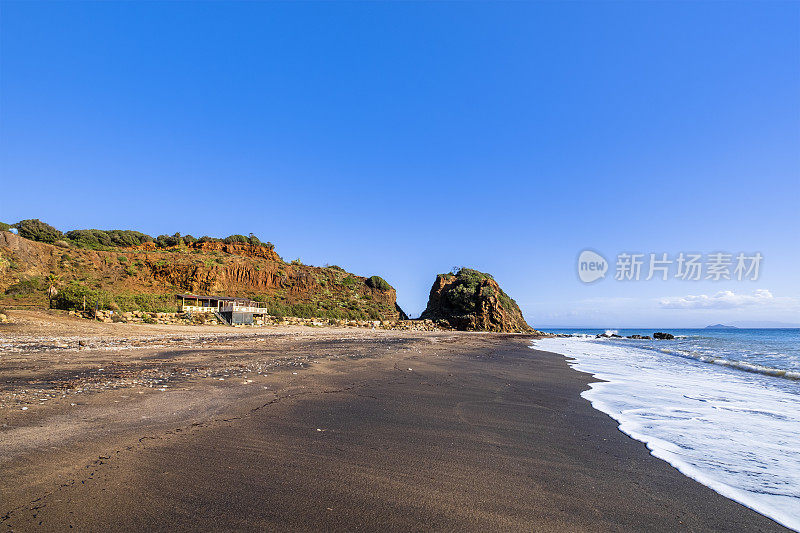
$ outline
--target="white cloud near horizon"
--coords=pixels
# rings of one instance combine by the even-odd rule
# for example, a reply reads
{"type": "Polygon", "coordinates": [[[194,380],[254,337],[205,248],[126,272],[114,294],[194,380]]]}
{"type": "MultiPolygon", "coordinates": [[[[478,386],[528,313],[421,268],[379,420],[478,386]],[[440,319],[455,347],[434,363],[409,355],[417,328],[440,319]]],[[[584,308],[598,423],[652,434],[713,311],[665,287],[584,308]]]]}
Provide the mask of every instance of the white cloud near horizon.
{"type": "Polygon", "coordinates": [[[750,294],[738,294],[730,290],[724,290],[711,295],[704,294],[675,297],[666,297],[659,300],[659,307],[666,309],[730,309],[755,306],[763,307],[770,306],[792,305],[797,303],[797,298],[777,298],[768,289],[759,289],[750,294]]]}
{"type": "Polygon", "coordinates": [[[578,300],[553,302],[537,302],[526,309],[526,317],[532,325],[547,327],[596,327],[613,328],[636,327],[703,327],[712,323],[762,322],[796,324],[800,311],[800,296],[777,296],[769,289],[759,289],[751,292],[727,290],[704,294],[645,297],[596,297],[578,300]]]}

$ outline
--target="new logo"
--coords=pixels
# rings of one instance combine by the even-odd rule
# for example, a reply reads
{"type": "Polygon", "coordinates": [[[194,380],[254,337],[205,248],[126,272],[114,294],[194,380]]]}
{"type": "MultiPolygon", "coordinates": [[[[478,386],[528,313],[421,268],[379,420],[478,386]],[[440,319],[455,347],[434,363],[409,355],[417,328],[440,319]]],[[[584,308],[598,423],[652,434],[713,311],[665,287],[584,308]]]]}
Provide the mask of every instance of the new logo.
{"type": "Polygon", "coordinates": [[[594,251],[588,250],[583,250],[578,257],[578,275],[580,280],[585,283],[591,283],[605,277],[608,267],[608,263],[604,257],[594,251]]]}

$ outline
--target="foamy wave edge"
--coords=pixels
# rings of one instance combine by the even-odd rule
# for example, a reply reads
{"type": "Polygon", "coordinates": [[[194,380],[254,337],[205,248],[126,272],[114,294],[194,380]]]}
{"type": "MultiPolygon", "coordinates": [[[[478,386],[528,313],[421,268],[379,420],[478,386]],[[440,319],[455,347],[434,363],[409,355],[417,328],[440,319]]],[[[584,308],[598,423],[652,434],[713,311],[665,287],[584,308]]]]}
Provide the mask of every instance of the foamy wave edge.
{"type": "MultiPolygon", "coordinates": [[[[591,403],[593,408],[606,414],[617,422],[619,430],[633,439],[644,443],[652,455],[668,463],[684,475],[710,488],[721,495],[755,511],[794,531],[800,532],[800,521],[778,509],[765,505],[753,498],[745,491],[710,478],[698,469],[687,463],[668,450],[670,443],[661,439],[636,431],[627,426],[632,423],[624,418],[624,413],[617,413],[601,399],[596,397],[604,386],[615,382],[600,373],[587,372],[578,368],[579,362],[575,357],[561,354],[566,359],[569,366],[574,369],[591,375],[603,381],[588,384],[590,389],[583,392],[581,396],[591,403]]],[[[529,348],[536,349],[535,342],[529,348]]],[[[586,339],[575,339],[579,341],[586,339]]]]}
{"type": "Polygon", "coordinates": [[[800,371],[796,371],[765,366],[747,362],[700,355],[685,351],[677,350],[662,349],[661,352],[670,355],[676,355],[707,363],[733,368],[744,371],[754,373],[792,380],[800,380],[800,371]]]}
{"type": "MultiPolygon", "coordinates": [[[[796,381],[800,381],[800,371],[769,367],[747,362],[707,356],[681,350],[673,350],[666,348],[657,351],[670,355],[674,355],[687,358],[706,363],[719,365],[744,371],[754,373],[796,381]]],[[[573,338],[588,340],[596,340],[601,343],[607,339],[596,339],[596,336],[585,334],[573,334],[573,338]]],[[[622,340],[620,339],[613,339],[616,341],[622,340]]],[[[642,349],[648,349],[643,346],[642,349]]]]}

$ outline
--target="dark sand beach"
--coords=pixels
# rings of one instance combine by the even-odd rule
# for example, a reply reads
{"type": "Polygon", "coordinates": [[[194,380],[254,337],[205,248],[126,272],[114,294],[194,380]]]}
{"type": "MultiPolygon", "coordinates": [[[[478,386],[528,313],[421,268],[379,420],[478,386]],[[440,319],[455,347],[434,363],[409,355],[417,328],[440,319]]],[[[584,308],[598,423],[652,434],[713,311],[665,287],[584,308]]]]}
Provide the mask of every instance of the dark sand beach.
{"type": "Polygon", "coordinates": [[[43,348],[35,354],[3,352],[0,374],[4,397],[0,438],[0,523],[5,530],[282,530],[785,531],[783,527],[689,479],[617,430],[615,422],[579,396],[591,378],[569,368],[561,355],[531,350],[529,337],[509,335],[281,328],[198,341],[193,335],[213,335],[220,329],[184,328],[168,343],[164,331],[109,325],[107,330],[81,333],[97,344],[89,350],[43,348]],[[19,398],[28,398],[19,383],[49,383],[51,387],[89,367],[101,375],[103,387],[42,401],[21,412],[19,398]],[[103,344],[115,332],[122,339],[142,331],[153,337],[127,350],[109,350],[103,344]],[[163,378],[156,384],[127,382],[161,369],[163,378]]]}

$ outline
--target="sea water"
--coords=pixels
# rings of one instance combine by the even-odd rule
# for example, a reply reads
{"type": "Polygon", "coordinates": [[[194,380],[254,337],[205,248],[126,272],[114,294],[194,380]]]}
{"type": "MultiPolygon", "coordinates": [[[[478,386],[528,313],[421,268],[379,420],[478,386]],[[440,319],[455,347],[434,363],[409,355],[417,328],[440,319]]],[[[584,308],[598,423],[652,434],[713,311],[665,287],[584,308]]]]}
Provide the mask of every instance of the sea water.
{"type": "MultiPolygon", "coordinates": [[[[617,420],[620,430],[647,445],[653,455],[667,461],[683,473],[727,497],[753,509],[792,529],[800,531],[800,329],[667,330],[677,337],[673,340],[595,339],[603,330],[574,329],[550,331],[577,335],[570,338],[548,338],[535,341],[534,348],[568,355],[571,367],[591,374],[604,381],[593,384],[583,395],[597,409],[617,420]]],[[[618,330],[605,333],[652,335],[653,330],[618,330]]]]}

